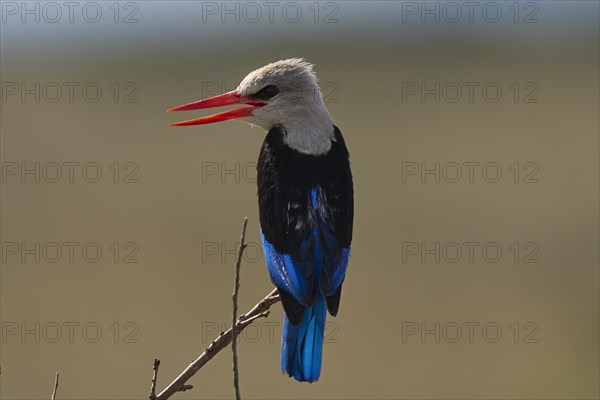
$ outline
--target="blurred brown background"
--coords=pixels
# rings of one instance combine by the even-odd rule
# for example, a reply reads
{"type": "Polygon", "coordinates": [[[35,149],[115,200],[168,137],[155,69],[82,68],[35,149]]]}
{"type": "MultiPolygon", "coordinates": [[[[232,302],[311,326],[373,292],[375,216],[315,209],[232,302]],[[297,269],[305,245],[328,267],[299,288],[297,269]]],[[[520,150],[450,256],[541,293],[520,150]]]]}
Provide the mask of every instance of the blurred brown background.
{"type": "MultiPolygon", "coordinates": [[[[229,326],[235,248],[244,216],[248,216],[248,252],[242,267],[240,309],[244,312],[271,289],[259,243],[254,165],[265,133],[236,122],[192,128],[170,128],[169,123],[204,113],[166,114],[168,108],[234,88],[247,72],[277,59],[301,56],[315,64],[328,106],[351,151],[356,194],[355,237],[339,316],[328,326],[321,381],[312,385],[296,383],[279,373],[281,307],[246,331],[239,344],[242,394],[244,398],[295,399],[599,398],[598,158],[599,154],[598,2],[480,2],[471,15],[463,3],[413,2],[275,2],[272,14],[262,2],[246,3],[141,1],[76,3],[71,22],[68,8],[60,3],[61,16],[44,2],[28,2],[29,15],[21,2],[2,2],[1,54],[2,224],[0,396],[4,399],[44,399],[51,395],[55,371],[60,371],[59,399],[130,399],[147,397],[153,358],[161,358],[158,389],[162,389],[221,331],[229,326]],[[457,164],[463,175],[455,180],[457,164]]],[[[233,397],[230,351],[222,352],[190,381],[195,389],[175,396],[180,399],[223,399],[233,397]]]]}

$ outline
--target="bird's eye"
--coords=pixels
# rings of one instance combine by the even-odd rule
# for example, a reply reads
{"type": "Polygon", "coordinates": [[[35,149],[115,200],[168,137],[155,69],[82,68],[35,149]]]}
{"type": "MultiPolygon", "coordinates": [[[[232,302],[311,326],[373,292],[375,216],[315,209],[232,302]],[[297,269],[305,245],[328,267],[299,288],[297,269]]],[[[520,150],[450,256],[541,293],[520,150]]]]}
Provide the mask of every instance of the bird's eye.
{"type": "Polygon", "coordinates": [[[268,85],[260,90],[252,96],[252,97],[256,98],[260,100],[268,100],[274,97],[278,94],[279,94],[279,91],[277,87],[273,85],[268,85]]]}

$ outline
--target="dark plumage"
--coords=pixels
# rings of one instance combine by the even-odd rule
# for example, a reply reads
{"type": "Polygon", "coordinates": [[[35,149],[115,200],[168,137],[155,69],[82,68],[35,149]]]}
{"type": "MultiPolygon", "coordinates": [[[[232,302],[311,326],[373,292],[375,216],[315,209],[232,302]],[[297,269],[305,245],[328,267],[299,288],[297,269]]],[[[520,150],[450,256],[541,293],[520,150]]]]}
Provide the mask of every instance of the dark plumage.
{"type": "MultiPolygon", "coordinates": [[[[285,144],[285,128],[275,126],[267,134],[260,153],[257,168],[257,176],[260,220],[265,254],[273,283],[279,288],[284,309],[292,327],[287,326],[288,336],[290,329],[301,329],[307,310],[318,306],[319,298],[325,298],[326,307],[331,315],[337,315],[343,282],[347,265],[352,237],[353,213],[353,185],[348,154],[342,134],[337,127],[333,126],[331,149],[325,155],[309,155],[300,153],[285,144]]],[[[288,354],[282,354],[282,362],[286,359],[284,370],[298,378],[298,369],[304,367],[302,357],[292,357],[288,354]]],[[[300,380],[316,381],[320,367],[320,356],[317,365],[308,375],[300,374],[300,380]]],[[[324,313],[320,318],[325,321],[324,313]]]]}

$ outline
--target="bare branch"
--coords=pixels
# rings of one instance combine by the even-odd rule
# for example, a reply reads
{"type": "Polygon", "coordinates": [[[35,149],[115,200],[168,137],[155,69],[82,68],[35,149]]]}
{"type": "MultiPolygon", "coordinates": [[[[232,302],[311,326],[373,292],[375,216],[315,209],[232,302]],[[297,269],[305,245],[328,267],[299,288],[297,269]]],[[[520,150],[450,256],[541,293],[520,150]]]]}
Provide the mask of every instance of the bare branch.
{"type": "Polygon", "coordinates": [[[156,398],[156,392],[155,394],[156,388],[157,380],[159,365],[160,367],[160,362],[159,358],[154,360],[153,369],[153,375],[151,383],[151,387],[150,391],[149,400],[155,400],[156,398]]]}
{"type": "Polygon", "coordinates": [[[240,283],[240,269],[243,253],[246,247],[245,240],[245,234],[248,220],[246,216],[243,223],[241,236],[235,268],[234,289],[232,297],[233,306],[232,319],[232,345],[233,367],[233,381],[236,400],[241,400],[241,397],[239,385],[239,372],[237,348],[237,330],[236,326],[238,303],[238,295],[240,283]]]}
{"type": "MultiPolygon", "coordinates": [[[[185,383],[193,376],[209,361],[219,352],[230,344],[232,339],[232,328],[222,333],[205,349],[203,353],[188,365],[173,382],[170,383],[160,394],[156,396],[156,400],[165,400],[171,397],[175,393],[179,391],[183,391],[193,388],[185,383]]],[[[268,316],[270,307],[281,300],[280,299],[277,289],[274,289],[249,311],[239,317],[235,324],[237,333],[240,333],[255,320],[259,318],[268,316]]]]}
{"type": "Polygon", "coordinates": [[[57,372],[56,371],[55,380],[53,391],[51,396],[51,400],[56,400],[56,396],[58,387],[59,379],[59,373],[57,372]]]}

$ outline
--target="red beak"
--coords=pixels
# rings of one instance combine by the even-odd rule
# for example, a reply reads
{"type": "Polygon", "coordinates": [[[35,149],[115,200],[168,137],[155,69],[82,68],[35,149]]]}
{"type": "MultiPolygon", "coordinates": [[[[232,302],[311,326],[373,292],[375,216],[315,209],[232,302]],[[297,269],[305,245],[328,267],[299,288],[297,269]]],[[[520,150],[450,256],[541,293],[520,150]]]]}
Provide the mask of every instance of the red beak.
{"type": "Polygon", "coordinates": [[[194,110],[217,107],[241,103],[250,105],[247,106],[204,117],[175,123],[169,124],[172,126],[186,126],[213,123],[233,119],[246,117],[252,115],[252,111],[256,108],[264,106],[266,103],[261,102],[246,96],[240,96],[235,90],[226,93],[205,99],[180,106],[168,110],[168,112],[172,112],[194,110]]]}

